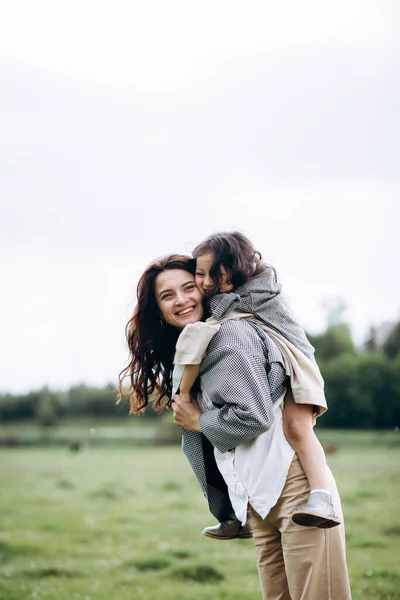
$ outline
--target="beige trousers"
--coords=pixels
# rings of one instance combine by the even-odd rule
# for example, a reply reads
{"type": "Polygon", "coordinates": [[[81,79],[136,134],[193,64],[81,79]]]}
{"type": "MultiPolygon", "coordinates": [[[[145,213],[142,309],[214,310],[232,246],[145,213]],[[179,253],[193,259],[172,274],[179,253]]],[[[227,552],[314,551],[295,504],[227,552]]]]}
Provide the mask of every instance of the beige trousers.
{"type": "MultiPolygon", "coordinates": [[[[264,520],[251,508],[253,533],[263,600],[351,600],[351,595],[346,564],[344,530],[343,524],[331,529],[321,529],[314,527],[304,527],[296,525],[291,519],[292,509],[305,503],[310,490],[307,479],[296,455],[294,456],[283,491],[277,503],[264,520]]],[[[340,501],[335,482],[332,475],[331,491],[336,513],[342,517],[340,501]]]]}

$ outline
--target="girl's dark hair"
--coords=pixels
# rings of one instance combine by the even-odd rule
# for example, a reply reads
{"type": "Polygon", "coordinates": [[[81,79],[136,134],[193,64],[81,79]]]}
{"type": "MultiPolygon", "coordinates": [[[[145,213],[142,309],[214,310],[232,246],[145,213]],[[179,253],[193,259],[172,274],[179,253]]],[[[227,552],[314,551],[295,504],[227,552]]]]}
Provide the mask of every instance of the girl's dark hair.
{"type": "Polygon", "coordinates": [[[137,288],[137,295],[138,301],[133,313],[126,326],[125,333],[130,355],[128,366],[119,373],[118,388],[118,403],[127,395],[130,407],[130,414],[136,414],[144,411],[148,404],[151,395],[156,411],[169,407],[171,403],[173,359],[176,342],[180,331],[161,320],[161,315],[156,300],[154,287],[156,278],[161,272],[176,269],[184,270],[193,275],[195,274],[195,262],[192,258],[182,255],[169,255],[158,259],[148,266],[139,281],[137,288]],[[129,387],[124,389],[124,380],[129,378],[129,387]]]}
{"type": "Polygon", "coordinates": [[[210,274],[214,282],[214,287],[211,293],[213,294],[218,292],[220,281],[220,272],[221,264],[230,274],[230,283],[236,288],[242,285],[252,278],[267,270],[270,266],[262,262],[262,258],[261,253],[256,250],[248,238],[241,233],[236,231],[232,232],[224,232],[213,234],[196,246],[192,253],[194,258],[198,257],[209,252],[213,254],[213,265],[210,274]]]}

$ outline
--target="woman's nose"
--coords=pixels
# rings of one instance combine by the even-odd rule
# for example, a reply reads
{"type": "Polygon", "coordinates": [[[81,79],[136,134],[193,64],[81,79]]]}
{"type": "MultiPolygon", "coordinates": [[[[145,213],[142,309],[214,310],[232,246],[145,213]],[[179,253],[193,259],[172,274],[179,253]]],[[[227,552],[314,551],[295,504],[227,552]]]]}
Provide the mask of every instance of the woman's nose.
{"type": "Polygon", "coordinates": [[[175,297],[175,304],[184,304],[186,300],[186,296],[183,294],[179,292],[178,292],[175,297]]]}

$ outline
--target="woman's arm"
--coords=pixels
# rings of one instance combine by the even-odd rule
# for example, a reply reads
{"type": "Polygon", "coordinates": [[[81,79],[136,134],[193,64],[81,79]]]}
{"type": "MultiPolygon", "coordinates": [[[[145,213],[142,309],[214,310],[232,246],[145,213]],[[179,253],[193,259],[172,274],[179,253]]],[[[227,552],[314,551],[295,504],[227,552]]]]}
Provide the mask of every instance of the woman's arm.
{"type": "Polygon", "coordinates": [[[285,392],[286,377],[280,353],[272,342],[264,342],[248,322],[228,321],[222,325],[220,331],[211,342],[209,351],[202,364],[201,377],[202,387],[209,399],[217,407],[198,415],[188,406],[186,416],[175,413],[175,417],[183,418],[179,424],[187,429],[197,425],[196,417],[202,432],[214,446],[223,452],[230,450],[243,443],[249,442],[269,429],[274,421],[273,403],[285,392]]]}
{"type": "MultiPolygon", "coordinates": [[[[213,402],[217,401],[222,404],[221,408],[215,408],[202,414],[199,420],[202,433],[222,452],[228,451],[243,443],[249,442],[269,429],[274,421],[273,404],[269,382],[267,377],[265,360],[260,357],[245,353],[237,347],[219,348],[215,366],[209,371],[205,377],[204,387],[209,389],[208,394],[213,402]]],[[[276,368],[271,364],[271,369],[276,368]]]]}

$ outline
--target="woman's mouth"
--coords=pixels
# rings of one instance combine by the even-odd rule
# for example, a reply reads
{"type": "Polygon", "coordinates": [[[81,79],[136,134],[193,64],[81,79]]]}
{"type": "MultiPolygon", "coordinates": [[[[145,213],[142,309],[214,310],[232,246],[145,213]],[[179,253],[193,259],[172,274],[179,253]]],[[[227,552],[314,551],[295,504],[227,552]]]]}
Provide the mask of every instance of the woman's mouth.
{"type": "Polygon", "coordinates": [[[195,309],[195,307],[193,306],[182,310],[182,311],[177,312],[176,314],[180,316],[188,314],[194,311],[195,309]]]}

